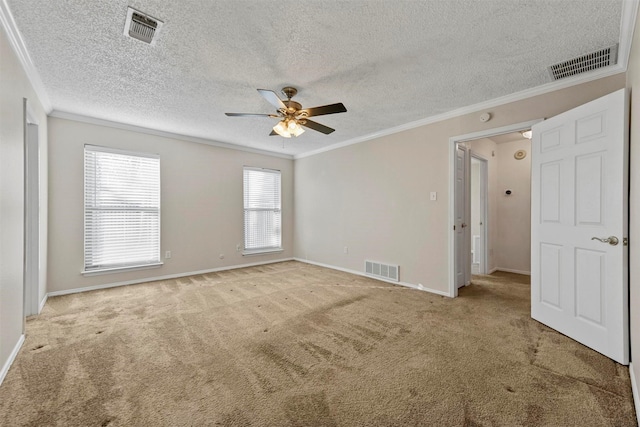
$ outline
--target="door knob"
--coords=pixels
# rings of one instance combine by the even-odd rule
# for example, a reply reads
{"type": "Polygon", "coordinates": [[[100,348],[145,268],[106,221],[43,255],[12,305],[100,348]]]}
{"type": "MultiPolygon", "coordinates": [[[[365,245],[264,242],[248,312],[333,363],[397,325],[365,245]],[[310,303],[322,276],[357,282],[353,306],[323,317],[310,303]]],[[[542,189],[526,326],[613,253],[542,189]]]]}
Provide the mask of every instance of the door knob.
{"type": "Polygon", "coordinates": [[[619,241],[619,239],[618,238],[614,236],[609,236],[611,237],[605,238],[592,237],[591,241],[592,240],[597,240],[603,243],[608,243],[613,246],[618,245],[619,241]]]}
{"type": "Polygon", "coordinates": [[[463,223],[461,225],[462,229],[463,228],[467,227],[467,224],[463,223]]]}

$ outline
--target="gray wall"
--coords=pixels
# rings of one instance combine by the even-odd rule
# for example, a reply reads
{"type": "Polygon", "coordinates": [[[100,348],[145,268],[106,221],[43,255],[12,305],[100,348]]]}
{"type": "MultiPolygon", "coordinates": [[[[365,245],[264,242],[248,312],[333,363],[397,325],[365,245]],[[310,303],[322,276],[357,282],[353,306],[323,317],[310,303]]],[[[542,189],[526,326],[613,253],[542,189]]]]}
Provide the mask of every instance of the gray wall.
{"type": "Polygon", "coordinates": [[[52,292],[159,277],[289,258],[293,257],[293,160],[228,149],[109,127],[49,117],[49,168],[50,172],[49,185],[50,200],[49,211],[49,256],[48,291],[52,292]],[[84,144],[89,144],[159,154],[161,159],[161,254],[170,249],[173,258],[164,260],[164,266],[157,268],[93,276],[83,276],[83,150],[84,144]],[[244,256],[235,247],[243,242],[243,165],[282,170],[283,234],[284,252],[266,255],[244,256]]]}
{"type": "Polygon", "coordinates": [[[624,87],[625,74],[618,75],[508,104],[492,109],[493,119],[483,124],[479,119],[480,112],[466,115],[308,157],[295,160],[295,189],[296,208],[295,215],[295,255],[299,258],[346,269],[362,272],[365,259],[400,264],[401,281],[415,285],[420,284],[435,291],[448,292],[449,255],[449,138],[474,132],[552,116],[624,87]],[[429,191],[438,191],[438,201],[429,201],[429,191]],[[343,250],[347,245],[349,250],[346,255],[343,250]]]}
{"type": "MultiPolygon", "coordinates": [[[[9,42],[5,30],[0,30],[0,196],[0,370],[4,367],[21,336],[24,316],[23,293],[24,189],[24,129],[23,98],[27,98],[39,127],[39,135],[41,159],[46,159],[47,151],[47,118],[42,106],[9,42]]],[[[46,254],[47,182],[47,169],[46,161],[42,161],[40,171],[40,216],[42,224],[40,230],[41,263],[40,301],[44,296],[45,288],[46,254]]]]}

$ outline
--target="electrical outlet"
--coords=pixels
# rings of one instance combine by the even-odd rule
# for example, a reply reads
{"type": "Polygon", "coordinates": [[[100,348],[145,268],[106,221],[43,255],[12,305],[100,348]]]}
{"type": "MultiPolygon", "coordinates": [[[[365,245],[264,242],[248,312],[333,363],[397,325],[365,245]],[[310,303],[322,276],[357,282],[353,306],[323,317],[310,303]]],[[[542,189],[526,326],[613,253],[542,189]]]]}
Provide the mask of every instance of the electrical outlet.
{"type": "Polygon", "coordinates": [[[344,246],[343,250],[344,254],[348,254],[348,246],[344,246]]]}
{"type": "Polygon", "coordinates": [[[225,254],[220,254],[219,257],[219,259],[223,260],[225,256],[223,255],[225,254]]]}
{"type": "Polygon", "coordinates": [[[171,251],[166,251],[165,254],[165,259],[169,259],[173,256],[172,255],[171,251]]]}
{"type": "Polygon", "coordinates": [[[430,200],[432,201],[436,201],[437,199],[437,192],[433,191],[431,192],[430,193],[430,200]]]}
{"type": "Polygon", "coordinates": [[[237,244],[236,249],[237,252],[240,252],[242,249],[241,244],[237,244]]]}

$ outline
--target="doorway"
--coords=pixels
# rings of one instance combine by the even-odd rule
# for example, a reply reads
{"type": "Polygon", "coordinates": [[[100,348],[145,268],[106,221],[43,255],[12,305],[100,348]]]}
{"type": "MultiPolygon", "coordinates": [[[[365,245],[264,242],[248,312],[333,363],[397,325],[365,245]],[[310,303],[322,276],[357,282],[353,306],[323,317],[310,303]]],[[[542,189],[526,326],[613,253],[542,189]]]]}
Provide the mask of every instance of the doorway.
{"type": "MultiPolygon", "coordinates": [[[[520,190],[507,192],[512,184],[508,180],[498,183],[497,171],[490,172],[488,163],[496,160],[497,145],[489,138],[514,138],[509,135],[519,135],[520,139],[524,139],[519,132],[530,129],[535,124],[543,120],[536,120],[450,138],[450,213],[450,230],[452,230],[450,241],[450,265],[449,296],[458,297],[458,287],[469,284],[475,263],[479,274],[489,274],[498,269],[523,274],[529,274],[526,268],[502,268],[494,250],[494,244],[498,239],[498,222],[497,197],[509,202],[502,204],[507,207],[502,216],[506,219],[503,233],[507,239],[524,248],[523,258],[530,259],[530,247],[519,242],[515,234],[520,233],[529,234],[530,226],[529,216],[515,216],[508,208],[522,205],[520,198],[527,199],[527,206],[530,202],[529,192],[520,190]],[[473,158],[477,160],[479,174],[484,160],[486,167],[485,193],[479,188],[483,178],[478,177],[478,199],[485,202],[484,209],[480,206],[477,220],[472,217],[472,193],[473,158]],[[495,201],[490,208],[489,199],[495,201]]],[[[511,161],[518,160],[514,153],[510,153],[511,161]]],[[[517,164],[511,168],[517,171],[522,164],[517,164]]],[[[528,178],[524,185],[528,189],[531,183],[528,178]]]]}

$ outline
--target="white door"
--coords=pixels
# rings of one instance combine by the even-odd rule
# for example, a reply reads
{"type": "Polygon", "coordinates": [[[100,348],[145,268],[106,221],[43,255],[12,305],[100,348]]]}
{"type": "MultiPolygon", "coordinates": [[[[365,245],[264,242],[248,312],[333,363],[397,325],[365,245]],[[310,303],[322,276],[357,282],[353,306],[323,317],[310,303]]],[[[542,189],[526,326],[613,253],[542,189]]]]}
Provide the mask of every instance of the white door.
{"type": "Polygon", "coordinates": [[[629,364],[627,247],[628,143],[627,139],[628,117],[626,91],[623,89],[557,116],[533,126],[532,155],[532,241],[531,309],[533,318],[549,326],[622,364],[629,364]]]}
{"type": "Polygon", "coordinates": [[[465,146],[461,144],[456,144],[456,159],[455,182],[455,219],[454,223],[455,231],[455,249],[456,287],[459,288],[466,285],[466,276],[467,264],[469,264],[468,251],[468,246],[466,243],[466,203],[467,197],[466,186],[466,176],[467,150],[465,146]]]}
{"type": "Polygon", "coordinates": [[[471,201],[470,206],[471,215],[469,223],[470,227],[472,255],[472,274],[486,274],[486,225],[488,189],[487,186],[488,177],[487,170],[487,160],[470,150],[471,163],[470,184],[471,189],[470,194],[471,201]]]}

